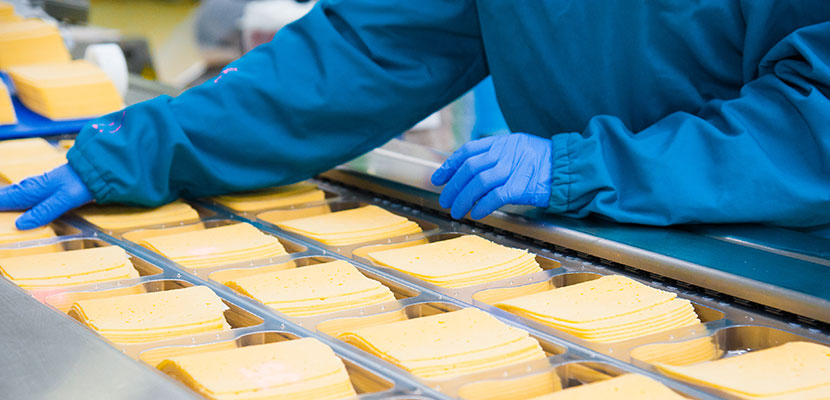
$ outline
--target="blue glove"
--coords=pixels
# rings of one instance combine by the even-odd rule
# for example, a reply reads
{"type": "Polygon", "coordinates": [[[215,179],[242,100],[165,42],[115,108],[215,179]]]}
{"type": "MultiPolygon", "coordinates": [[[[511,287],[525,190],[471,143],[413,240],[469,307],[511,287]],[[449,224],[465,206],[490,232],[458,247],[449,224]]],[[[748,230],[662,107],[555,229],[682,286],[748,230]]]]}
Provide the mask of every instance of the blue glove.
{"type": "Polygon", "coordinates": [[[94,198],[80,178],[68,164],[64,164],[47,173],[25,179],[18,184],[0,188],[0,211],[19,210],[30,209],[16,220],[16,227],[22,230],[35,228],[46,224],[59,217],[66,212],[89,202],[94,198]]]}
{"type": "Polygon", "coordinates": [[[552,155],[551,140],[523,133],[515,133],[507,135],[500,135],[469,142],[452,154],[432,176],[432,183],[437,186],[446,184],[439,199],[440,205],[446,208],[451,207],[452,218],[460,219],[472,209],[470,216],[474,219],[483,218],[502,206],[508,204],[547,207],[551,193],[552,155]]]}

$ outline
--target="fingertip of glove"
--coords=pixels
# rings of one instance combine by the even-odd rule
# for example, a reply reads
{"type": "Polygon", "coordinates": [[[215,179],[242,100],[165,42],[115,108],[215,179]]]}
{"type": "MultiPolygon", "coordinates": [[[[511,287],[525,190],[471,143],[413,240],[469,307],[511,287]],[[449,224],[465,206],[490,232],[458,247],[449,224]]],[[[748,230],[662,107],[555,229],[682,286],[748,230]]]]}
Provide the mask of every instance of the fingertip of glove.
{"type": "Polygon", "coordinates": [[[31,217],[22,216],[16,220],[15,225],[18,230],[29,230],[41,226],[35,221],[31,217]]]}

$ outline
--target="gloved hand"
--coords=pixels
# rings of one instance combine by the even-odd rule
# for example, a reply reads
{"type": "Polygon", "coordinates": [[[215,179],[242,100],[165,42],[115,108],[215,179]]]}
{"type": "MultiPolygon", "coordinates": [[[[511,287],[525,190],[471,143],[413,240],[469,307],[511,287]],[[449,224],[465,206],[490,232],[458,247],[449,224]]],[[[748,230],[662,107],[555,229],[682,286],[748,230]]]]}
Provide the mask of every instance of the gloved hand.
{"type": "Polygon", "coordinates": [[[452,218],[460,219],[472,209],[470,216],[474,219],[483,218],[505,204],[528,205],[547,207],[551,193],[552,165],[552,145],[550,140],[523,133],[516,133],[507,135],[500,135],[469,142],[453,153],[433,175],[431,180],[436,186],[445,185],[439,200],[441,206],[447,208],[451,207],[452,218]]]}
{"type": "Polygon", "coordinates": [[[94,198],[75,171],[67,163],[44,174],[24,179],[18,184],[0,188],[0,211],[19,210],[30,209],[16,220],[16,227],[22,230],[35,228],[46,224],[59,217],[66,212],[89,202],[94,198]]]}

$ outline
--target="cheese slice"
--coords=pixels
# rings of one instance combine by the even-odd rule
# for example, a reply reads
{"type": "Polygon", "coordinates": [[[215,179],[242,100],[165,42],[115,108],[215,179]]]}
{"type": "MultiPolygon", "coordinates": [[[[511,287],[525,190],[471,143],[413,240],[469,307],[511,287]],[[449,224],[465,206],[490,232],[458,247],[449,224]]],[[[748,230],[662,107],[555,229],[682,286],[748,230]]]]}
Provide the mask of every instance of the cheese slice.
{"type": "Polygon", "coordinates": [[[98,283],[139,277],[138,272],[133,266],[125,250],[117,246],[102,247],[6,258],[0,258],[0,273],[26,290],[38,290],[98,283]]]}
{"type": "Polygon", "coordinates": [[[325,200],[325,192],[317,188],[317,185],[307,182],[300,183],[257,191],[238,193],[214,197],[213,200],[218,203],[235,211],[244,212],[273,208],[284,207],[313,202],[319,202],[325,200]]]}
{"type": "Polygon", "coordinates": [[[124,104],[112,81],[102,70],[93,64],[84,60],[77,60],[68,62],[15,66],[7,69],[16,87],[18,97],[25,106],[33,111],[52,120],[63,120],[95,117],[122,109],[124,104]]]}
{"type": "Polygon", "coordinates": [[[294,340],[172,357],[161,362],[157,368],[172,376],[197,392],[211,399],[341,399],[357,395],[352,385],[344,364],[327,345],[313,338],[302,338],[294,340]]]}
{"type": "Polygon", "coordinates": [[[0,69],[7,69],[13,66],[57,62],[68,62],[71,58],[57,27],[53,25],[38,19],[27,19],[16,21],[7,21],[0,23],[0,69]]]}
{"type": "Polygon", "coordinates": [[[245,295],[253,298],[276,310],[295,317],[302,317],[353,309],[397,300],[390,289],[379,282],[368,278],[362,274],[351,264],[345,261],[338,260],[331,262],[249,276],[225,282],[225,285],[245,295]]]}
{"type": "Polygon", "coordinates": [[[36,158],[47,158],[53,156],[63,154],[45,140],[41,138],[28,138],[24,139],[17,139],[0,141],[0,163],[10,163],[29,160],[36,158]]]}
{"type": "Polygon", "coordinates": [[[790,342],[775,347],[754,351],[737,356],[686,366],[677,366],[657,364],[657,368],[671,377],[722,390],[739,398],[752,399],[786,398],[799,399],[826,399],[830,392],[830,347],[810,342],[790,342]]]}
{"type": "Polygon", "coordinates": [[[537,341],[529,336],[527,332],[507,325],[480,310],[469,308],[462,310],[374,326],[365,327],[341,333],[339,338],[400,367],[422,378],[447,378],[538,359],[544,359],[546,355],[537,341]]]}
{"type": "Polygon", "coordinates": [[[158,236],[140,240],[139,244],[162,255],[187,268],[208,268],[228,264],[283,256],[288,254],[277,238],[262,232],[250,224],[244,223],[239,223],[212,228],[163,236],[158,236]]]}
{"type": "Polygon", "coordinates": [[[6,2],[0,1],[0,23],[15,22],[20,21],[21,17],[16,14],[14,7],[10,4],[6,2]]]}
{"type": "Polygon", "coordinates": [[[129,344],[142,343],[198,334],[223,331],[231,329],[223,315],[225,306],[221,299],[207,286],[194,286],[187,288],[105,298],[79,300],[72,305],[69,315],[113,342],[120,344],[129,344]]]}
{"type": "Polygon", "coordinates": [[[84,207],[76,211],[79,216],[94,225],[107,230],[122,230],[145,226],[171,224],[199,220],[199,214],[193,207],[182,201],[178,200],[156,208],[148,208],[106,205],[92,205],[84,207]]]}
{"type": "Polygon", "coordinates": [[[571,387],[561,391],[532,398],[531,400],[572,400],[594,399],[609,400],[613,399],[626,400],[684,400],[685,398],[657,381],[639,374],[625,374],[614,378],[602,381],[571,387]]]}
{"type": "Polygon", "coordinates": [[[26,159],[0,159],[0,182],[12,184],[20,182],[27,178],[40,175],[50,171],[67,162],[65,155],[59,153],[55,154],[47,154],[26,159]]]}
{"type": "Polygon", "coordinates": [[[542,271],[534,256],[526,251],[500,245],[475,235],[466,235],[452,239],[408,247],[367,253],[368,257],[377,264],[403,272],[441,287],[456,288],[480,284],[542,271]]]}
{"type": "Polygon", "coordinates": [[[421,232],[420,226],[416,223],[405,218],[373,205],[321,215],[279,222],[277,226],[288,231],[302,235],[331,246],[341,246],[407,235],[421,232]]]}
{"type": "Polygon", "coordinates": [[[624,276],[611,275],[573,285],[544,291],[497,302],[496,306],[512,313],[529,318],[586,340],[604,343],[622,341],[672,329],[700,324],[700,321],[689,300],[676,298],[676,294],[649,287],[624,276]]]}
{"type": "Polygon", "coordinates": [[[29,230],[18,230],[15,226],[15,222],[22,214],[22,212],[0,212],[0,245],[56,237],[56,234],[52,227],[49,225],[29,230]]]}
{"type": "MultiPolygon", "coordinates": [[[[11,97],[10,92],[4,83],[0,80],[0,126],[5,125],[17,124],[17,119],[11,97]]],[[[2,14],[0,14],[0,21],[2,21],[2,14]]]]}
{"type": "Polygon", "coordinates": [[[459,389],[458,393],[461,398],[465,400],[502,400],[527,399],[562,390],[561,380],[555,371],[548,373],[535,374],[513,379],[501,379],[477,382],[466,384],[459,389]]]}

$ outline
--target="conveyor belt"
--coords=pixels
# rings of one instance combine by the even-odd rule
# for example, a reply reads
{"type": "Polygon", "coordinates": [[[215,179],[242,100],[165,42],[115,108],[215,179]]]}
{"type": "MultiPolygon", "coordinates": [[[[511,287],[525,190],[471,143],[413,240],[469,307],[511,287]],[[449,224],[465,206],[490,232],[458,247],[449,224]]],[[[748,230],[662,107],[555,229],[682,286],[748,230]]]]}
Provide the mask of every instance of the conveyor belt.
{"type": "MultiPolygon", "coordinates": [[[[138,279],[73,289],[69,292],[40,299],[50,306],[19,298],[22,292],[5,282],[0,283],[0,296],[14,299],[15,309],[0,309],[0,316],[7,324],[34,314],[38,320],[7,331],[17,351],[1,348],[7,365],[22,365],[26,375],[68,369],[66,357],[78,357],[61,351],[61,346],[41,346],[42,335],[34,335],[45,326],[68,343],[82,342],[98,362],[79,364],[73,376],[80,384],[60,386],[62,397],[107,398],[96,394],[82,378],[100,375],[101,365],[114,368],[127,363],[140,379],[142,391],[117,381],[102,380],[101,386],[113,391],[126,390],[135,398],[151,398],[150,393],[175,392],[171,380],[136,360],[147,350],[161,346],[189,345],[275,336],[290,337],[315,336],[331,346],[364,381],[362,399],[398,398],[403,399],[455,398],[465,385],[486,380],[515,378],[585,364],[613,373],[638,372],[652,377],[681,392],[699,399],[719,398],[711,393],[665,377],[648,364],[631,356],[631,350],[648,344],[667,343],[710,337],[725,351],[746,351],[800,338],[830,344],[827,327],[817,319],[823,315],[823,303],[813,303],[815,310],[803,314],[777,311],[768,304],[784,304],[780,301],[767,302],[766,308],[756,300],[711,290],[719,284],[688,271],[684,276],[682,263],[667,268],[658,256],[649,260],[663,269],[656,271],[636,262],[624,263],[625,255],[603,246],[613,242],[582,232],[580,238],[574,233],[548,232],[569,239],[563,242],[539,239],[530,228],[529,214],[499,226],[492,218],[480,224],[452,221],[434,207],[434,196],[426,191],[416,191],[391,182],[340,170],[325,174],[319,186],[329,193],[329,207],[336,209],[372,203],[419,222],[426,232],[393,241],[446,238],[459,234],[475,234],[508,246],[524,248],[537,255],[544,272],[462,289],[447,289],[434,286],[399,272],[373,264],[354,252],[367,244],[339,247],[327,246],[287,232],[257,218],[257,213],[236,213],[208,201],[194,202],[204,223],[210,227],[243,220],[280,239],[293,254],[279,259],[197,270],[184,268],[123,238],[123,232],[104,232],[75,217],[65,218],[64,235],[55,240],[38,242],[44,244],[73,242],[80,248],[109,244],[122,246],[150,272],[138,279]],[[545,360],[443,381],[420,380],[397,367],[318,331],[333,319],[366,317],[402,309],[410,317],[472,306],[481,308],[507,323],[526,330],[541,343],[550,356],[545,360]],[[619,343],[599,344],[582,340],[496,308],[484,301],[488,290],[507,289],[549,282],[559,285],[608,274],[622,274],[656,288],[671,291],[693,302],[704,324],[619,343]],[[91,332],[82,329],[56,310],[72,301],[75,291],[119,290],[137,283],[152,291],[191,285],[208,285],[229,304],[237,322],[233,330],[219,334],[199,335],[152,344],[116,346],[128,357],[101,346],[104,342],[91,332]],[[397,293],[397,302],[316,317],[297,318],[285,316],[210,279],[211,272],[295,260],[299,265],[337,259],[352,261],[364,275],[381,282],[397,293]],[[35,353],[41,370],[29,362],[35,353]],[[510,231],[508,226],[522,226],[510,231]]],[[[0,390],[26,398],[26,392],[13,384],[34,382],[17,375],[0,381],[0,390]]],[[[644,235],[656,235],[657,228],[636,229],[644,235]]],[[[713,242],[730,245],[727,241],[712,238],[713,242]]],[[[777,298],[778,291],[764,295],[777,298]]]]}

